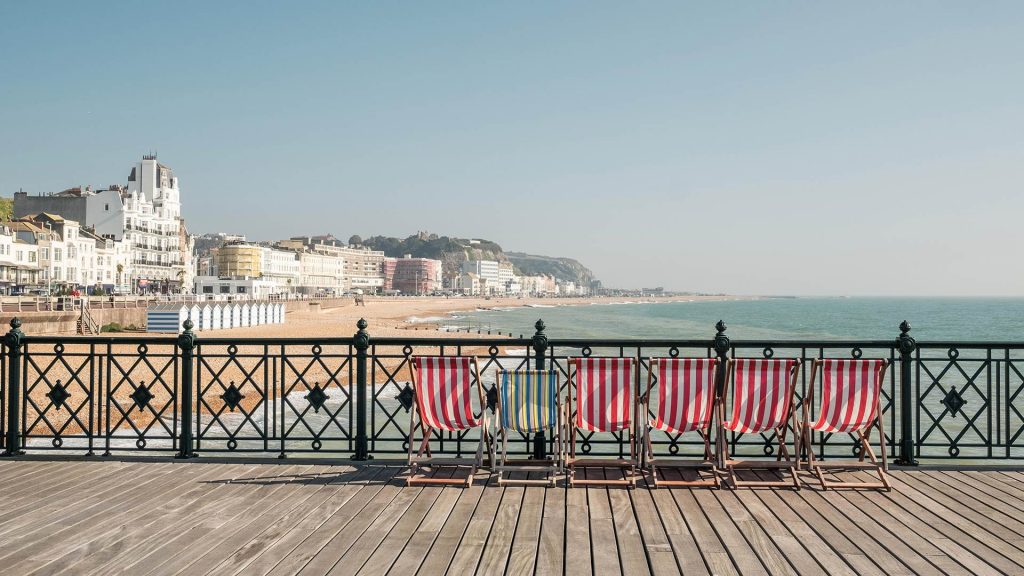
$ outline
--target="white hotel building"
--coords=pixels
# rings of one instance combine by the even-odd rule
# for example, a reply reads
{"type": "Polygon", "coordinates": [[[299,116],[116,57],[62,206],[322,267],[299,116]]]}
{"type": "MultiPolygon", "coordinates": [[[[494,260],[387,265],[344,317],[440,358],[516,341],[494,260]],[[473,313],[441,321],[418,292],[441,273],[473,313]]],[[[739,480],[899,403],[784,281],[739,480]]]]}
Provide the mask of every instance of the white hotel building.
{"type": "Polygon", "coordinates": [[[194,275],[193,240],[187,233],[181,215],[179,183],[171,168],[156,161],[156,156],[147,155],[131,169],[126,186],[114,185],[105,190],[94,191],[89,187],[77,187],[53,194],[31,195],[17,191],[14,196],[14,218],[30,217],[42,213],[53,214],[92,228],[98,236],[124,242],[130,258],[122,266],[122,283],[127,290],[135,292],[186,292],[191,290],[194,275]]]}

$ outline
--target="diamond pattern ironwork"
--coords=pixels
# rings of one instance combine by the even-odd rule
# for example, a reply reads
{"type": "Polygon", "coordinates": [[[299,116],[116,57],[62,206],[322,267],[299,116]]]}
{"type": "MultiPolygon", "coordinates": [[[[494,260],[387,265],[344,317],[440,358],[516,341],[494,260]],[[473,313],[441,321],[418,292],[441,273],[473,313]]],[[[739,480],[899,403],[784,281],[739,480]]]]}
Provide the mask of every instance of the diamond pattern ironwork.
{"type": "Polygon", "coordinates": [[[233,381],[221,396],[221,397],[230,411],[235,411],[245,397],[240,391],[233,381]]]}
{"type": "Polygon", "coordinates": [[[59,409],[66,406],[66,400],[70,398],[71,394],[67,391],[66,387],[62,384],[61,380],[57,380],[57,382],[52,386],[50,391],[46,395],[51,401],[56,409],[59,409]]]}
{"type": "Polygon", "coordinates": [[[415,398],[415,392],[407,383],[400,393],[395,397],[402,405],[407,413],[412,408],[415,398]]]}
{"type": "Polygon", "coordinates": [[[956,415],[967,402],[955,387],[951,387],[950,389],[941,401],[941,402],[949,411],[951,416],[955,417],[956,415]]]}
{"type": "Polygon", "coordinates": [[[154,396],[144,382],[140,382],[139,385],[130,396],[140,411],[145,409],[154,396]]]}
{"type": "Polygon", "coordinates": [[[486,404],[488,409],[495,414],[499,399],[499,394],[498,389],[496,385],[492,385],[487,391],[486,396],[486,404]]]}
{"type": "Polygon", "coordinates": [[[329,397],[321,386],[316,382],[314,386],[309,393],[305,395],[305,399],[310,403],[316,413],[321,409],[329,397]]]}

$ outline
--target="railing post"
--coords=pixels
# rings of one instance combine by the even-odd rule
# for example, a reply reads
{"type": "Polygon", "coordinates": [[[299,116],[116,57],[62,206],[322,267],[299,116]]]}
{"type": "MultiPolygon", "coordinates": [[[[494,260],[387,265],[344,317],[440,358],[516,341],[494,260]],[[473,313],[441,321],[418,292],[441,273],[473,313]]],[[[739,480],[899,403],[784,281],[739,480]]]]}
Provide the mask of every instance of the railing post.
{"type": "MultiPolygon", "coordinates": [[[[541,318],[535,324],[536,331],[532,338],[532,347],[534,351],[536,370],[544,370],[546,363],[546,356],[548,345],[548,337],[544,334],[545,324],[541,318]]],[[[537,460],[542,460],[546,458],[546,439],[543,430],[534,434],[533,443],[533,458],[537,460]]]]}
{"type": "Polygon", "coordinates": [[[367,376],[367,361],[370,336],[366,330],[368,325],[365,319],[361,318],[357,323],[358,330],[353,339],[353,343],[356,350],[356,386],[355,390],[356,416],[355,451],[352,460],[361,461],[372,459],[368,452],[368,443],[366,418],[367,414],[367,405],[366,390],[368,385],[367,376]]]}
{"type": "Polygon", "coordinates": [[[195,386],[193,369],[194,365],[194,352],[196,345],[196,336],[192,329],[194,325],[190,319],[186,319],[183,324],[184,331],[178,336],[177,345],[181,350],[182,374],[180,391],[181,429],[179,437],[179,451],[176,458],[191,458],[196,456],[193,447],[192,425],[193,419],[193,393],[195,386]]]}
{"type": "Polygon", "coordinates": [[[21,371],[22,350],[21,349],[24,333],[20,330],[21,322],[19,318],[15,317],[10,322],[11,329],[4,337],[4,341],[7,348],[9,371],[7,402],[7,423],[4,456],[13,456],[25,454],[20,445],[19,427],[20,405],[19,394],[23,385],[21,371]]]}
{"type": "MultiPolygon", "coordinates": [[[[728,363],[731,346],[730,338],[725,333],[728,327],[721,318],[715,325],[716,334],[712,342],[712,346],[717,356],[719,362],[716,372],[715,393],[719,400],[719,406],[723,405],[728,373],[728,363]]],[[[720,426],[716,426],[715,446],[720,456],[728,453],[726,446],[727,440],[724,429],[720,426]]],[[[716,419],[720,416],[715,414],[716,419]]],[[[723,461],[718,464],[723,465],[723,461]]]]}
{"type": "Polygon", "coordinates": [[[896,464],[903,466],[914,466],[918,464],[914,456],[913,414],[915,406],[913,380],[913,355],[917,348],[916,340],[909,333],[911,329],[910,323],[905,320],[899,326],[901,332],[895,343],[900,354],[900,408],[901,436],[896,464]]]}

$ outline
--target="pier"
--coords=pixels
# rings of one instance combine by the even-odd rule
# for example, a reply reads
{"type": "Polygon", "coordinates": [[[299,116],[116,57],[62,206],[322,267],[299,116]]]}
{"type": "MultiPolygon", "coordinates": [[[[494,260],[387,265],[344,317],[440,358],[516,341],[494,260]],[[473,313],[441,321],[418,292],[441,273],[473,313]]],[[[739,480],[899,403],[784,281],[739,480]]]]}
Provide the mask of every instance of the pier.
{"type": "Polygon", "coordinates": [[[1024,562],[1024,473],[1014,470],[936,469],[892,470],[893,491],[819,491],[811,483],[801,490],[748,490],[501,487],[483,480],[472,487],[404,487],[400,467],[312,461],[271,463],[222,460],[208,462],[104,460],[0,460],[0,574],[425,574],[852,574],[1015,573],[1024,562]]]}
{"type": "MultiPolygon", "coordinates": [[[[373,338],[365,321],[345,338],[216,338],[187,329],[177,337],[55,337],[26,335],[15,320],[0,349],[2,448],[0,463],[0,574],[443,574],[846,574],[1013,573],[1024,563],[1024,474],[1017,465],[1024,446],[1024,342],[916,342],[905,322],[889,341],[732,341],[721,322],[707,340],[571,340],[550,338],[542,321],[530,338],[373,338]],[[493,389],[495,371],[500,367],[566,369],[570,358],[603,355],[635,358],[637,390],[646,387],[646,362],[656,357],[790,357],[805,366],[820,358],[885,358],[887,374],[881,398],[893,490],[821,490],[806,468],[800,473],[802,489],[654,488],[646,476],[637,487],[499,486],[485,466],[471,487],[406,486],[404,458],[410,421],[409,361],[418,354],[477,357],[484,388],[493,389]]],[[[623,434],[578,433],[578,444],[585,454],[620,457],[629,450],[623,434]]],[[[734,455],[773,458],[771,434],[729,434],[723,438],[734,455]]],[[[651,440],[655,455],[701,455],[700,439],[658,432],[651,440]]],[[[435,453],[463,458],[475,452],[478,436],[446,432],[436,437],[435,453]]],[[[858,444],[847,434],[816,435],[812,443],[825,458],[848,457],[858,444]]],[[[552,438],[534,434],[510,439],[510,454],[535,457],[553,453],[552,438]]],[[[838,480],[865,480],[867,472],[838,472],[838,480]]],[[[803,372],[794,393],[802,399],[809,383],[803,372]]],[[[766,473],[747,471],[748,480],[767,480],[766,473]]]]}

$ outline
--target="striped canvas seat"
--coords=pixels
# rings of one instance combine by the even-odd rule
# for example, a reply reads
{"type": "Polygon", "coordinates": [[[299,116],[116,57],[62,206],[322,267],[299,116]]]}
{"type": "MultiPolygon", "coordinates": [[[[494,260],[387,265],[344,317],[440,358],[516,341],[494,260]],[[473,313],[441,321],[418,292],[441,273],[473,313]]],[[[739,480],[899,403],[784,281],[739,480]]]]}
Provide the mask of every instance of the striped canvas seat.
{"type": "Polygon", "coordinates": [[[845,433],[863,430],[872,425],[876,419],[878,402],[884,370],[885,360],[824,359],[822,363],[822,381],[820,413],[816,421],[809,423],[809,427],[816,431],[827,433],[845,433]]]}
{"type": "Polygon", "coordinates": [[[524,433],[533,433],[552,428],[557,425],[557,403],[556,398],[558,386],[557,371],[508,371],[502,370],[499,374],[500,378],[501,424],[503,428],[524,433]]]}
{"type": "Polygon", "coordinates": [[[652,361],[654,371],[657,376],[658,410],[655,419],[650,421],[650,427],[673,434],[678,434],[698,430],[706,430],[712,422],[715,390],[715,378],[717,359],[709,358],[661,358],[652,361]]]}
{"type": "Polygon", "coordinates": [[[633,389],[633,370],[634,360],[630,358],[580,358],[574,360],[576,367],[576,416],[575,425],[579,430],[597,432],[616,432],[631,427],[632,404],[634,400],[633,389]]]}
{"type": "Polygon", "coordinates": [[[477,427],[481,424],[481,420],[474,416],[471,403],[473,372],[470,357],[417,357],[412,360],[416,373],[414,392],[420,416],[427,427],[441,430],[454,431],[477,427]]]}
{"type": "Polygon", "coordinates": [[[735,359],[734,364],[733,401],[732,419],[722,424],[726,429],[739,433],[758,433],[784,427],[790,414],[792,392],[791,385],[792,372],[798,362],[793,359],[735,359]]]}

